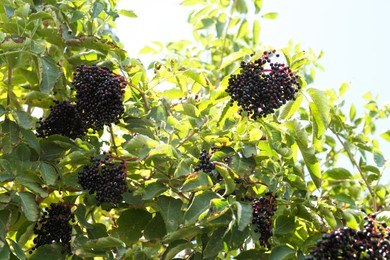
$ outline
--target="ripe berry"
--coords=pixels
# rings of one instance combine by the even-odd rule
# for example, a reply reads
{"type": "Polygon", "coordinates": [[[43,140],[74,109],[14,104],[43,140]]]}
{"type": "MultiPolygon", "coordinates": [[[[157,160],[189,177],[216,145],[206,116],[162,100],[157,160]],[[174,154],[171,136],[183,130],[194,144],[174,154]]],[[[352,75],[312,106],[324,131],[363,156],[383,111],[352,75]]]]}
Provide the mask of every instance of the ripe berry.
{"type": "Polygon", "coordinates": [[[382,225],[384,224],[375,221],[375,215],[370,216],[365,218],[365,221],[363,230],[356,230],[346,227],[340,228],[322,236],[322,239],[317,242],[317,246],[310,251],[310,255],[305,259],[383,259],[390,259],[390,242],[388,237],[389,233],[387,229],[382,225]]]}
{"type": "MultiPolygon", "coordinates": [[[[259,239],[260,245],[264,246],[271,249],[271,244],[269,240],[273,234],[272,229],[273,231],[273,219],[274,213],[277,209],[277,195],[275,195],[271,192],[267,192],[264,196],[258,199],[254,199],[252,203],[252,211],[253,209],[252,218],[252,224],[256,225],[255,233],[260,233],[260,237],[259,239]]],[[[248,200],[250,198],[244,198],[248,200]]]]}
{"type": "Polygon", "coordinates": [[[71,211],[71,205],[64,203],[52,203],[49,208],[43,209],[45,210],[39,221],[35,225],[34,229],[34,233],[36,236],[33,241],[35,245],[32,249],[32,251],[43,245],[57,242],[61,244],[63,248],[63,252],[71,253],[70,244],[72,232],[72,227],[70,221],[75,222],[74,215],[71,211]]]}
{"type": "Polygon", "coordinates": [[[76,90],[76,100],[77,108],[87,126],[95,130],[99,130],[103,129],[104,125],[117,124],[124,113],[123,98],[123,90],[126,84],[122,77],[113,73],[109,68],[103,67],[81,65],[76,67],[72,84],[76,90]]]}
{"type": "Polygon", "coordinates": [[[78,174],[78,182],[82,187],[83,189],[88,190],[90,194],[96,194],[96,198],[99,204],[106,202],[116,204],[122,202],[122,194],[128,190],[126,182],[126,174],[124,170],[124,164],[115,165],[107,156],[103,159],[95,158],[91,158],[91,164],[84,166],[83,170],[78,174]]]}
{"type": "Polygon", "coordinates": [[[203,149],[200,154],[199,159],[199,163],[197,167],[196,166],[195,171],[199,171],[201,170],[206,173],[211,173],[215,168],[214,164],[210,161],[211,156],[207,150],[203,149]]]}
{"type": "Polygon", "coordinates": [[[69,137],[74,139],[75,138],[82,136],[86,133],[86,127],[82,120],[82,119],[76,108],[76,106],[67,101],[60,102],[58,101],[53,101],[56,103],[50,107],[50,113],[48,117],[44,119],[41,118],[38,123],[36,129],[38,137],[46,137],[52,135],[57,134],[69,137]]]}
{"type": "MultiPolygon", "coordinates": [[[[240,62],[241,72],[236,75],[232,75],[229,79],[229,84],[226,90],[231,97],[233,102],[237,102],[239,106],[250,115],[254,120],[258,117],[264,117],[272,113],[288,101],[294,99],[297,92],[300,87],[297,77],[290,69],[290,68],[282,63],[272,62],[270,58],[274,55],[274,51],[272,52],[264,52],[264,55],[255,61],[246,63],[245,61],[240,62]],[[268,64],[267,68],[264,67],[268,64]]],[[[275,55],[277,59],[279,55],[275,55]]]]}

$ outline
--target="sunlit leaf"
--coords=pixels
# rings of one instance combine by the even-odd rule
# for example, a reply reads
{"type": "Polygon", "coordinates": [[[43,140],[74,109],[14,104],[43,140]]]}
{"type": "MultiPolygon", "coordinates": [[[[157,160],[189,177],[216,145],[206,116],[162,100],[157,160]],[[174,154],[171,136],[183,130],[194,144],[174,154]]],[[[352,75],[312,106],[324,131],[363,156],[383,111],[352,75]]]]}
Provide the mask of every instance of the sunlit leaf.
{"type": "Polygon", "coordinates": [[[132,18],[137,18],[138,16],[133,12],[135,11],[130,10],[126,10],[122,9],[117,12],[121,15],[125,15],[124,16],[132,18]]]}
{"type": "Polygon", "coordinates": [[[265,14],[261,17],[267,19],[272,19],[272,20],[277,18],[278,14],[279,13],[271,12],[266,14],[265,14]]]}

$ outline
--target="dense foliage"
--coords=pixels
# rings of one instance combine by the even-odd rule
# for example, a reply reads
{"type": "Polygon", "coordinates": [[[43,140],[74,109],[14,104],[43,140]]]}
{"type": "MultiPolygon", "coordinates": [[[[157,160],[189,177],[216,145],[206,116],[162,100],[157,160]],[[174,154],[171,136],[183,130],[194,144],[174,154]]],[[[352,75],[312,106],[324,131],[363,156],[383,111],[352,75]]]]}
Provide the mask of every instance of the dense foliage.
{"type": "Polygon", "coordinates": [[[0,259],[143,259],[325,259],[337,256],[388,259],[389,249],[388,225],[390,220],[389,199],[390,186],[380,181],[389,165],[380,149],[380,141],[390,141],[390,130],[381,134],[381,140],[376,140],[376,123],[390,116],[390,105],[379,107],[369,94],[365,95],[367,103],[360,112],[353,104],[347,109],[344,100],[348,85],[344,84],[337,90],[312,88],[320,56],[291,43],[278,50],[260,43],[260,27],[263,19],[275,19],[277,13],[263,13],[261,0],[185,0],[182,4],[193,9],[188,20],[193,26],[194,39],[147,46],[140,53],[155,55],[155,61],[146,66],[136,57],[129,57],[113,32],[117,16],[137,17],[132,11],[116,9],[116,0],[59,1],[49,0],[3,0],[0,11],[0,259]]]}

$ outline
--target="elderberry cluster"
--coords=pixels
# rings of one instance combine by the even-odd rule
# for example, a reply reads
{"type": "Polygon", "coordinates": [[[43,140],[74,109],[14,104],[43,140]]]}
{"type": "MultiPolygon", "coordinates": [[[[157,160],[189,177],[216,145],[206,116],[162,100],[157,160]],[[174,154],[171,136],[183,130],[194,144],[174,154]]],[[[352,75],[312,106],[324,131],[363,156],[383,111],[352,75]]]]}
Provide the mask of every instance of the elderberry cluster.
{"type": "Polygon", "coordinates": [[[73,139],[78,137],[84,135],[87,129],[86,128],[79,113],[78,112],[76,106],[68,101],[58,102],[60,101],[53,101],[56,103],[50,107],[50,113],[48,117],[44,119],[40,118],[36,129],[38,137],[46,137],[55,134],[66,136],[73,139]]]}
{"type": "Polygon", "coordinates": [[[375,220],[375,215],[372,215],[365,218],[363,230],[356,230],[348,227],[340,228],[322,236],[322,239],[317,242],[317,246],[311,251],[309,256],[305,259],[365,259],[369,260],[373,259],[377,260],[386,259],[390,259],[390,235],[386,223],[380,223],[375,220]]]}
{"type": "MultiPolygon", "coordinates": [[[[294,99],[297,92],[301,87],[299,82],[297,80],[297,76],[293,73],[289,67],[282,63],[274,62],[270,59],[276,51],[266,51],[260,58],[252,62],[248,62],[242,61],[240,65],[241,69],[240,73],[236,75],[232,75],[229,79],[229,83],[226,91],[231,97],[233,101],[238,103],[253,119],[264,117],[272,113],[288,101],[294,99]]],[[[275,54],[276,58],[279,57],[279,54],[275,54]]]]}
{"type": "Polygon", "coordinates": [[[210,173],[215,169],[215,165],[210,161],[211,156],[207,150],[203,149],[200,154],[199,159],[199,163],[197,167],[196,166],[195,171],[199,171],[201,170],[206,173],[210,173]]]}
{"type": "Polygon", "coordinates": [[[126,84],[122,76],[114,74],[108,67],[102,67],[81,65],[76,67],[72,84],[76,90],[76,102],[77,108],[88,128],[99,130],[103,129],[104,125],[117,124],[124,113],[123,98],[124,88],[126,84]]]}
{"type": "Polygon", "coordinates": [[[36,236],[33,241],[35,245],[32,249],[32,251],[43,245],[57,242],[61,244],[63,248],[62,252],[70,253],[70,244],[72,232],[72,227],[70,221],[75,222],[74,215],[71,211],[71,205],[64,203],[52,203],[49,208],[44,209],[43,215],[40,219],[35,225],[34,230],[34,234],[38,236],[36,236]]]}
{"type": "Polygon", "coordinates": [[[256,229],[253,231],[261,234],[259,239],[260,245],[270,248],[271,246],[269,239],[273,234],[272,229],[273,231],[273,219],[274,213],[277,209],[277,195],[270,192],[266,192],[264,196],[258,199],[254,199],[252,203],[252,211],[253,209],[252,217],[252,224],[256,225],[256,229]]]}
{"type": "Polygon", "coordinates": [[[115,165],[108,156],[103,159],[95,158],[96,157],[91,158],[91,164],[84,166],[83,170],[78,174],[78,182],[82,187],[83,189],[88,190],[90,194],[96,194],[96,198],[99,204],[106,202],[116,204],[120,203],[122,200],[122,194],[128,190],[126,182],[126,174],[124,170],[124,164],[122,161],[119,165],[115,165]]]}

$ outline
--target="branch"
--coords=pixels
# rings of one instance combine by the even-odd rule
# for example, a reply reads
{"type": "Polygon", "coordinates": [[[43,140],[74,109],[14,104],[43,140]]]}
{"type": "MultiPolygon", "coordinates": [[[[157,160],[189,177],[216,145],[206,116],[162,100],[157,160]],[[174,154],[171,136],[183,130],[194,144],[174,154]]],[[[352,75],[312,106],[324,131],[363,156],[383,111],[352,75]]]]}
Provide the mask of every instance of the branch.
{"type": "Polygon", "coordinates": [[[357,169],[367,188],[373,199],[373,210],[375,211],[377,210],[376,197],[375,193],[371,187],[366,177],[354,158],[353,155],[349,149],[346,145],[342,140],[339,134],[334,131],[330,128],[333,133],[337,138],[342,145],[345,151],[346,151],[351,162],[357,169]]]}
{"type": "Polygon", "coordinates": [[[112,146],[114,150],[116,155],[118,155],[118,151],[117,147],[118,148],[115,142],[115,139],[114,132],[112,124],[111,123],[109,130],[110,133],[112,146]]]}

